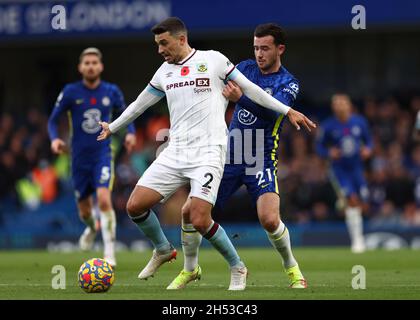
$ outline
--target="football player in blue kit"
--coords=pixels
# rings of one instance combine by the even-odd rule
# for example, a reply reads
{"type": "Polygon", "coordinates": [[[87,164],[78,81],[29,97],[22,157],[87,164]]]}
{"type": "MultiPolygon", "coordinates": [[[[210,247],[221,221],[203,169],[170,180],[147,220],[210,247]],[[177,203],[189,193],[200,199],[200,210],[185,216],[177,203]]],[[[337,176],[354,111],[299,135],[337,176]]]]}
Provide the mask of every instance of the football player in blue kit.
{"type": "Polygon", "coordinates": [[[363,227],[362,212],[363,202],[367,202],[369,194],[363,171],[363,161],[369,158],[372,153],[372,141],[367,121],[364,117],[353,113],[351,100],[347,94],[337,93],[332,96],[331,104],[334,116],[324,121],[319,132],[317,140],[317,151],[320,156],[330,161],[330,168],[329,173],[333,187],[336,189],[340,207],[344,207],[345,218],[351,241],[351,250],[355,253],[360,253],[365,251],[365,246],[363,234],[363,227]]]}
{"type": "MultiPolygon", "coordinates": [[[[230,133],[228,155],[215,206],[222,208],[230,196],[242,185],[246,185],[249,194],[256,205],[259,220],[273,246],[281,254],[284,269],[289,278],[290,288],[307,288],[307,283],[292,252],[290,238],[287,228],[281,220],[280,215],[280,201],[277,174],[279,136],[285,117],[281,114],[261,107],[250,100],[233,81],[229,81],[222,94],[229,100],[236,103],[234,114],[229,129],[230,133]],[[263,161],[257,170],[258,161],[249,165],[246,157],[250,155],[255,155],[263,161]],[[243,139],[238,145],[232,137],[239,135],[243,139]],[[247,133],[251,133],[252,141],[246,139],[247,133]],[[257,138],[258,134],[264,136],[262,140],[257,138]]],[[[281,64],[281,57],[285,50],[285,34],[282,28],[275,24],[269,23],[257,26],[254,33],[254,46],[255,60],[249,59],[238,64],[237,68],[250,80],[262,88],[278,100],[292,107],[299,91],[299,85],[297,79],[281,64]]],[[[182,243],[184,254],[184,268],[167,289],[182,289],[191,281],[199,279],[201,275],[201,269],[198,263],[198,251],[201,241],[201,235],[196,232],[189,221],[189,199],[182,208],[182,243]]]]}
{"type": "MultiPolygon", "coordinates": [[[[117,85],[100,80],[103,69],[102,54],[97,48],[87,48],[81,53],[78,68],[83,80],[66,85],[60,94],[48,122],[48,130],[53,153],[60,154],[67,150],[66,144],[58,135],[58,123],[60,115],[66,112],[69,117],[72,134],[71,145],[72,167],[72,177],[80,218],[86,224],[86,228],[79,240],[79,244],[82,250],[90,250],[93,245],[97,231],[93,213],[93,199],[92,195],[96,192],[98,206],[100,213],[100,222],[104,246],[104,259],[114,266],[116,265],[115,250],[116,226],[116,219],[111,200],[111,192],[114,178],[113,157],[109,139],[98,144],[97,137],[101,129],[98,121],[109,121],[113,112],[121,113],[125,108],[124,96],[117,85]]],[[[136,142],[134,125],[130,124],[126,135],[124,144],[128,152],[132,150],[136,142]]]]}

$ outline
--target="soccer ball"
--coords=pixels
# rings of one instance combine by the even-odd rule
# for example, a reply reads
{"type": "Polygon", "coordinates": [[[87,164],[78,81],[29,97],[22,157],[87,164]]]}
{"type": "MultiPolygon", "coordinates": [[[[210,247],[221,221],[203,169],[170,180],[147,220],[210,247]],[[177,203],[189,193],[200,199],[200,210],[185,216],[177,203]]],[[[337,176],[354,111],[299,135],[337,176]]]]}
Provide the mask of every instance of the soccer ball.
{"type": "Polygon", "coordinates": [[[114,271],[112,267],[109,263],[102,259],[98,258],[94,258],[87,261],[82,264],[78,273],[78,278],[80,287],[87,293],[94,293],[105,292],[109,290],[113,283],[115,278],[114,271]]]}

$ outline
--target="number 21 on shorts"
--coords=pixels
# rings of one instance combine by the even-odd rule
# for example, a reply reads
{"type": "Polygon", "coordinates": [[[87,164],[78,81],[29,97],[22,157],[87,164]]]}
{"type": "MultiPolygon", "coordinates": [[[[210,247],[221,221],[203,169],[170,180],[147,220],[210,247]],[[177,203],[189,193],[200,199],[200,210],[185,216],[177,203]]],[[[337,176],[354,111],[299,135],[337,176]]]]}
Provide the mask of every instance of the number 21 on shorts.
{"type": "Polygon", "coordinates": [[[273,180],[273,175],[270,169],[268,168],[267,168],[263,171],[258,171],[256,175],[256,179],[258,179],[258,186],[262,186],[261,185],[266,183],[267,181],[272,182],[273,180]],[[266,176],[265,174],[266,172],[266,176]]]}

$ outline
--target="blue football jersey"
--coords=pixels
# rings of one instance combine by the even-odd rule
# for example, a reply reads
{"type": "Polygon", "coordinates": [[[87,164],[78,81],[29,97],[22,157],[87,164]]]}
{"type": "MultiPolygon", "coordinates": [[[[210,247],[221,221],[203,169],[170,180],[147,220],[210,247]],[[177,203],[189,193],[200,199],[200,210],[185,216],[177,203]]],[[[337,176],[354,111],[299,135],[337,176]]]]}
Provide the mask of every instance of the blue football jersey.
{"type": "Polygon", "coordinates": [[[341,122],[335,117],[328,118],[321,125],[317,139],[317,151],[319,155],[325,158],[328,158],[328,149],[332,147],[336,147],[340,149],[341,153],[341,157],[337,160],[333,160],[331,164],[333,168],[354,170],[355,169],[363,167],[363,161],[360,155],[360,149],[363,145],[369,148],[372,148],[372,141],[369,129],[368,124],[365,118],[359,115],[352,115],[346,123],[341,122]]]}
{"type": "MultiPolygon", "coordinates": [[[[242,185],[246,185],[247,189],[255,205],[261,195],[268,192],[279,193],[277,177],[277,152],[280,132],[284,121],[284,115],[257,105],[243,94],[235,107],[234,114],[229,129],[229,158],[226,162],[217,198],[216,207],[223,208],[225,203],[236,190],[242,185]],[[236,161],[241,158],[240,164],[236,161]],[[239,142],[237,136],[241,138],[239,142]],[[256,169],[250,171],[246,169],[256,169]]],[[[251,81],[259,86],[278,100],[292,107],[299,91],[299,83],[282,65],[278,72],[267,74],[262,74],[255,60],[245,60],[236,67],[251,81]]]]}
{"type": "MultiPolygon", "coordinates": [[[[111,121],[113,112],[120,113],[125,109],[125,104],[123,95],[119,88],[114,84],[102,81],[96,89],[90,89],[85,86],[81,80],[77,82],[66,85],[58,97],[54,108],[48,122],[48,128],[49,136],[51,140],[58,138],[58,134],[57,125],[59,116],[65,112],[67,112],[70,118],[72,136],[71,145],[73,162],[87,162],[103,155],[110,155],[111,151],[110,144],[112,139],[107,139],[99,142],[96,140],[101,130],[98,121],[104,121],[109,123],[111,121]]],[[[129,124],[128,132],[134,133],[135,129],[133,124],[129,124]]]]}
{"type": "MultiPolygon", "coordinates": [[[[279,136],[284,120],[284,115],[263,107],[256,104],[243,94],[236,106],[229,129],[231,133],[236,129],[241,130],[244,141],[243,145],[248,144],[246,130],[252,134],[252,153],[254,155],[263,153],[265,159],[275,160],[278,146],[279,136]],[[263,134],[264,142],[262,145],[256,143],[256,130],[258,130],[263,134]]],[[[267,74],[262,74],[255,60],[249,59],[238,64],[237,69],[243,73],[248,79],[259,86],[276,99],[289,106],[293,106],[299,90],[299,84],[295,77],[287,71],[285,67],[281,66],[278,72],[267,74]]],[[[237,152],[244,154],[243,150],[238,146],[234,146],[235,140],[230,137],[229,142],[230,163],[233,163],[233,158],[237,152]]]]}

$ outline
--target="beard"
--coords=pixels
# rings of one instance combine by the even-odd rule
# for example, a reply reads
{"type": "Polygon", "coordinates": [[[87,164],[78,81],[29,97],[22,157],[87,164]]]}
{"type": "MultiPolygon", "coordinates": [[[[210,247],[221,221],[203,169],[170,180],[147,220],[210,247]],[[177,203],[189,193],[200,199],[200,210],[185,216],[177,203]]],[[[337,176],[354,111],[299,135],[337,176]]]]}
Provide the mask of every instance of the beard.
{"type": "Polygon", "coordinates": [[[259,65],[260,69],[264,71],[268,71],[269,70],[273,67],[274,63],[275,62],[269,62],[265,61],[264,63],[259,65]]]}
{"type": "Polygon", "coordinates": [[[92,83],[98,80],[99,78],[99,74],[86,73],[88,74],[84,75],[84,79],[88,82],[91,82],[92,83]]]}

